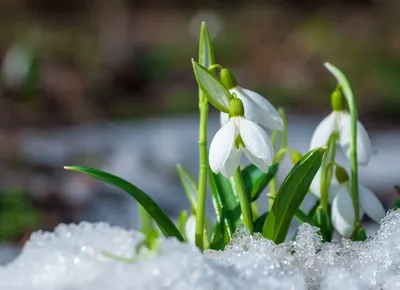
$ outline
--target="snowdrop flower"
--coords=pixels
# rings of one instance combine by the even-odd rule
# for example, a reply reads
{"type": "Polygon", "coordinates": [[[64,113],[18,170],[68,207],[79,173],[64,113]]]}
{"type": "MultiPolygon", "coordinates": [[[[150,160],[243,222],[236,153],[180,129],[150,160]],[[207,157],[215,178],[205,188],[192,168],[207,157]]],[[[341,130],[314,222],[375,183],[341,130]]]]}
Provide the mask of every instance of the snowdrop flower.
{"type": "MultiPolygon", "coordinates": [[[[354,230],[355,215],[351,195],[351,183],[348,175],[345,169],[340,166],[336,166],[328,192],[329,201],[332,205],[331,212],[331,218],[333,226],[339,234],[347,238],[350,237],[354,230]]],[[[359,184],[359,194],[360,216],[360,221],[365,214],[378,223],[385,217],[385,210],[382,204],[375,194],[363,185],[359,184]]],[[[310,189],[313,194],[320,198],[321,177],[321,171],[318,171],[311,185],[310,189]]]]}
{"type": "Polygon", "coordinates": [[[187,240],[188,243],[194,245],[195,245],[195,241],[196,225],[196,217],[193,215],[192,215],[187,219],[185,227],[185,233],[187,240]]]}
{"type": "MultiPolygon", "coordinates": [[[[283,122],[281,117],[276,109],[269,101],[259,94],[250,90],[240,87],[232,73],[227,68],[223,68],[220,73],[220,77],[222,82],[229,90],[231,94],[235,94],[241,100],[243,104],[245,113],[244,116],[245,118],[254,122],[266,128],[274,130],[283,130],[283,122]]],[[[222,125],[228,124],[229,119],[228,114],[221,112],[220,119],[222,125]]]]}
{"type": "MultiPolygon", "coordinates": [[[[346,109],[346,102],[342,92],[340,90],[336,90],[332,95],[332,105],[333,111],[327,117],[322,120],[316,128],[312,136],[310,144],[310,149],[312,149],[325,145],[333,132],[338,132],[339,138],[339,143],[346,156],[350,159],[351,128],[350,130],[351,122],[351,118],[349,113],[346,109]]],[[[358,120],[357,125],[357,157],[359,165],[368,165],[372,151],[371,141],[367,132],[362,124],[358,120]]]]}
{"type": "Polygon", "coordinates": [[[229,113],[230,117],[228,122],[220,128],[211,142],[209,154],[209,161],[212,171],[217,174],[221,172],[224,176],[228,178],[232,176],[239,166],[242,155],[242,153],[255,165],[266,173],[272,162],[274,154],[274,150],[270,139],[267,134],[260,126],[244,117],[245,113],[244,105],[241,100],[234,96],[229,103],[229,113]]]}

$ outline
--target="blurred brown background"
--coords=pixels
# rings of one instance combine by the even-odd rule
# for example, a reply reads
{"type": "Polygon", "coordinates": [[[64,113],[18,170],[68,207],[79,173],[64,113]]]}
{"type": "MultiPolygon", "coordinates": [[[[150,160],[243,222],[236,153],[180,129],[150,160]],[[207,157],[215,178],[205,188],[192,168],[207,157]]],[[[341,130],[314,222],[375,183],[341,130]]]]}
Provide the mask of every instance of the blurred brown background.
{"type": "MultiPolygon", "coordinates": [[[[360,117],[368,129],[383,133],[388,132],[389,139],[374,138],[382,143],[393,145],[388,154],[398,155],[395,144],[400,144],[398,132],[400,121],[400,2],[395,0],[289,1],[226,1],[97,0],[1,0],[0,5],[0,58],[2,69],[0,99],[0,240],[23,244],[33,229],[50,229],[60,222],[86,220],[106,220],[129,227],[135,224],[121,222],[132,217],[105,214],[113,206],[119,210],[135,206],[118,195],[107,194],[111,188],[98,188],[94,181],[62,171],[62,165],[69,163],[97,166],[114,166],[145,186],[155,180],[135,179],[136,171],[147,177],[150,173],[163,180],[158,187],[148,189],[162,192],[160,196],[169,202],[183,199],[181,194],[176,200],[165,196],[164,185],[177,181],[172,163],[183,160],[165,161],[164,165],[145,158],[145,150],[156,144],[177,144],[164,138],[140,143],[137,139],[146,140],[145,134],[164,124],[157,134],[171,139],[175,131],[192,132],[191,138],[184,135],[180,140],[193,140],[193,146],[184,158],[179,146],[175,148],[177,158],[196,162],[196,116],[186,117],[197,111],[197,90],[189,59],[197,56],[198,29],[202,20],[207,22],[215,47],[216,61],[232,69],[242,85],[263,94],[276,106],[282,106],[297,120],[313,120],[329,112],[329,96],[336,83],[323,67],[323,62],[328,61],[340,67],[349,77],[357,97],[360,117]],[[141,162],[132,173],[126,159],[129,154],[141,162]],[[188,121],[194,124],[185,131],[176,124],[188,121]],[[170,124],[160,116],[178,116],[170,124]],[[153,127],[142,120],[155,120],[153,127]],[[165,164],[172,168],[166,174],[165,164]],[[127,141],[126,134],[133,134],[127,141]]],[[[172,152],[157,153],[160,160],[172,152]]],[[[176,185],[168,190],[180,191],[176,185]]],[[[177,212],[172,205],[169,212],[177,212]]],[[[388,188],[395,186],[390,180],[388,188]]]]}

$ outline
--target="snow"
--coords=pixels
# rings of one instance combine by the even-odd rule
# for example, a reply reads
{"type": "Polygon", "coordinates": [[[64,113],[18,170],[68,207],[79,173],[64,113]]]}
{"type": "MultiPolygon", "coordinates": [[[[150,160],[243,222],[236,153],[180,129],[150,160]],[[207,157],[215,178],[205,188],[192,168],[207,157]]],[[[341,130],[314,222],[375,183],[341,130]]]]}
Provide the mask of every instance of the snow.
{"type": "Polygon", "coordinates": [[[279,245],[265,239],[259,234],[251,235],[243,228],[238,229],[232,241],[224,251],[207,250],[203,255],[192,245],[180,243],[174,239],[161,239],[159,251],[155,254],[142,250],[134,263],[129,263],[116,260],[103,255],[103,250],[127,258],[134,257],[136,247],[144,238],[139,232],[111,226],[105,223],[85,223],[58,226],[53,233],[39,232],[34,233],[18,258],[6,266],[0,268],[0,289],[11,290],[79,290],[182,289],[208,290],[217,289],[280,289],[284,290],[321,289],[380,289],[385,290],[400,289],[400,210],[389,212],[376,235],[364,242],[354,242],[344,239],[339,242],[323,243],[317,234],[317,229],[307,224],[302,225],[295,241],[288,241],[279,245]]]}

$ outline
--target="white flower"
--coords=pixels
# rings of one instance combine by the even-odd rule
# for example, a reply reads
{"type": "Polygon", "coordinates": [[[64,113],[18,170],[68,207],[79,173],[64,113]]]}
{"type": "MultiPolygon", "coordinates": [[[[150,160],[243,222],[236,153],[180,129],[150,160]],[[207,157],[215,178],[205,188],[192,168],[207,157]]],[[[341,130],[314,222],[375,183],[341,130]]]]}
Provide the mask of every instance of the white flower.
{"type": "MultiPolygon", "coordinates": [[[[332,205],[331,214],[332,223],[337,232],[343,236],[349,238],[354,230],[354,218],[355,220],[353,204],[351,197],[351,184],[350,180],[340,183],[335,176],[335,174],[333,174],[330,186],[328,191],[329,201],[332,205]]],[[[359,185],[359,194],[360,216],[360,221],[365,214],[378,223],[383,219],[386,213],[382,204],[372,191],[360,184],[359,185]]],[[[311,185],[310,191],[320,199],[321,171],[318,171],[311,185]]]]}
{"type": "Polygon", "coordinates": [[[185,227],[185,233],[187,240],[188,243],[194,245],[195,245],[195,241],[196,225],[196,217],[193,215],[192,215],[187,219],[185,227]]]}
{"type": "MultiPolygon", "coordinates": [[[[339,144],[346,155],[350,160],[351,128],[350,130],[351,120],[349,112],[345,111],[334,111],[321,121],[313,133],[310,144],[310,150],[327,144],[329,138],[333,131],[337,131],[339,134],[339,144]]],[[[368,165],[372,152],[371,142],[368,134],[363,125],[357,120],[357,157],[359,165],[368,165]]]]}
{"type": "Polygon", "coordinates": [[[231,177],[239,166],[243,151],[248,159],[255,165],[263,171],[267,173],[269,165],[272,163],[274,151],[272,144],[266,132],[257,124],[240,116],[231,117],[227,124],[223,125],[214,137],[210,145],[209,158],[210,167],[215,174],[220,172],[227,178],[231,177]]]}
{"type": "MultiPolygon", "coordinates": [[[[235,94],[242,101],[244,108],[245,113],[244,117],[266,128],[274,130],[283,130],[283,121],[275,107],[266,99],[264,97],[257,93],[239,86],[235,86],[229,90],[231,94],[235,94]]],[[[224,125],[228,123],[229,118],[227,113],[221,113],[220,118],[221,125],[224,125]]]]}

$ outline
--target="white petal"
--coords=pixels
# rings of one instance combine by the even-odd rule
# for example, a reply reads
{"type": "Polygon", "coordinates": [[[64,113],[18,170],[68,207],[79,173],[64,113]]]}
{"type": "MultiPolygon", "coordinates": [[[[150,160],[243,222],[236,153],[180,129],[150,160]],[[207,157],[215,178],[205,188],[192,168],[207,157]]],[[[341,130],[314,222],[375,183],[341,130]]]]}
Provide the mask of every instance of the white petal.
{"type": "Polygon", "coordinates": [[[222,126],[226,125],[229,121],[229,115],[226,113],[221,112],[220,115],[220,122],[221,126],[222,126]]]}
{"type": "Polygon", "coordinates": [[[239,118],[239,125],[240,135],[246,147],[246,155],[249,159],[252,162],[263,171],[266,171],[271,164],[273,159],[274,151],[271,141],[267,134],[260,126],[253,122],[244,118],[239,118]],[[252,156],[249,158],[250,154],[252,156]]]}
{"type": "Polygon", "coordinates": [[[237,87],[230,90],[231,93],[234,93],[242,100],[245,112],[245,117],[250,120],[259,124],[267,128],[274,130],[283,130],[283,121],[275,107],[266,99],[258,93],[239,87],[237,87]]]}
{"type": "Polygon", "coordinates": [[[335,112],[332,112],[318,124],[311,138],[310,146],[310,150],[327,144],[327,142],[332,132],[338,129],[336,123],[336,116],[335,112]]]}
{"type": "Polygon", "coordinates": [[[270,164],[264,161],[263,159],[256,157],[250,153],[247,149],[245,149],[243,150],[246,157],[250,162],[256,166],[261,170],[266,173],[268,172],[269,166],[270,164]]]}
{"type": "MultiPolygon", "coordinates": [[[[361,165],[368,165],[369,161],[372,154],[372,147],[369,135],[362,124],[357,120],[357,153],[358,163],[361,165]]],[[[351,115],[347,112],[340,112],[340,144],[346,156],[350,159],[350,153],[351,131],[351,115]]]]}
{"type": "Polygon", "coordinates": [[[185,226],[185,232],[187,240],[188,243],[194,245],[195,245],[195,241],[196,223],[196,217],[193,215],[191,215],[188,219],[185,226]]]}
{"type": "Polygon", "coordinates": [[[221,168],[221,173],[224,177],[229,178],[233,175],[238,168],[239,167],[242,154],[242,151],[235,148],[237,147],[233,146],[225,163],[222,169],[221,168]]]}
{"type": "Polygon", "coordinates": [[[386,213],[384,208],[382,204],[375,194],[367,188],[361,185],[359,185],[359,197],[360,205],[364,212],[373,220],[378,223],[385,217],[386,213]]]}
{"type": "Polygon", "coordinates": [[[221,171],[225,164],[234,146],[235,134],[235,124],[232,118],[227,124],[220,128],[214,137],[211,143],[209,153],[209,160],[210,166],[213,172],[217,174],[221,171]]]}
{"type": "Polygon", "coordinates": [[[333,198],[331,213],[332,223],[335,229],[344,237],[349,238],[354,230],[354,222],[355,220],[354,211],[351,198],[349,194],[346,189],[342,186],[342,191],[338,192],[334,199],[333,198]]]}

